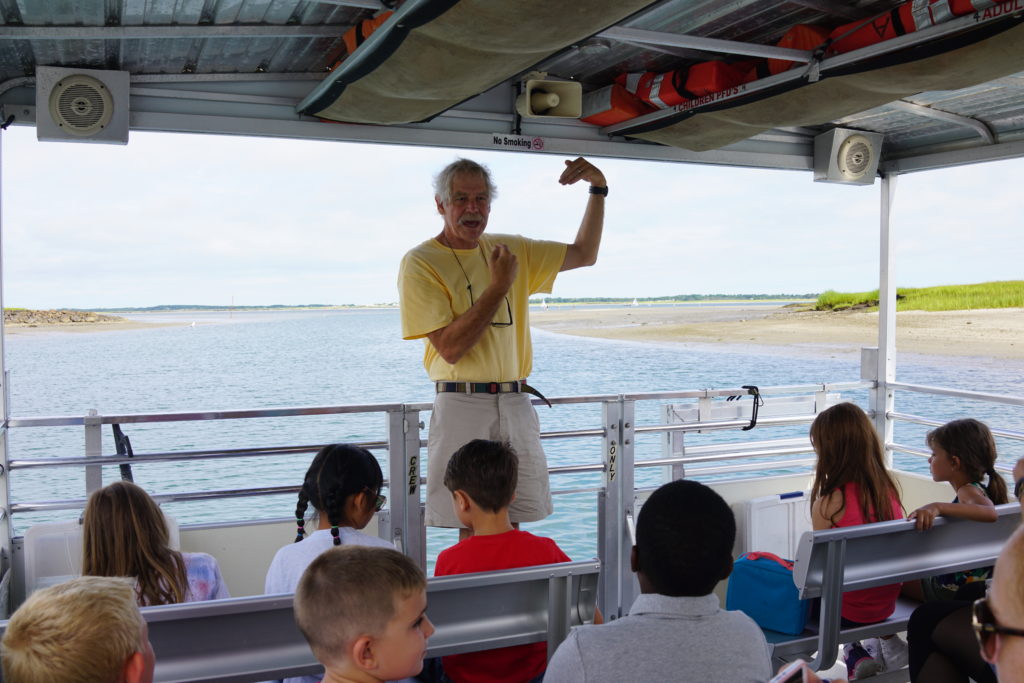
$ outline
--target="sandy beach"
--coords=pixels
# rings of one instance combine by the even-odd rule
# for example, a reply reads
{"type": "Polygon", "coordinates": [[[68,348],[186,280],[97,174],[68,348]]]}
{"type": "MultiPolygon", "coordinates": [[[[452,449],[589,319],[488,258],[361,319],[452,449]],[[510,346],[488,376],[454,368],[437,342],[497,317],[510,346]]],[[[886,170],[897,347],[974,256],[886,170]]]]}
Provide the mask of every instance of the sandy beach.
{"type": "MultiPolygon", "coordinates": [[[[854,353],[864,346],[877,346],[878,311],[857,310],[836,312],[818,312],[783,306],[759,305],[721,305],[702,303],[660,307],[611,306],[606,308],[553,307],[530,312],[533,327],[565,334],[645,342],[775,347],[797,353],[854,353]]],[[[1016,359],[1024,359],[1024,308],[937,312],[907,311],[897,313],[897,351],[912,353],[1016,359]]]]}
{"type": "Polygon", "coordinates": [[[31,325],[14,323],[5,324],[4,331],[6,335],[31,335],[53,333],[90,333],[102,331],[123,331],[173,326],[184,327],[189,323],[153,323],[124,319],[112,322],[31,325]]]}

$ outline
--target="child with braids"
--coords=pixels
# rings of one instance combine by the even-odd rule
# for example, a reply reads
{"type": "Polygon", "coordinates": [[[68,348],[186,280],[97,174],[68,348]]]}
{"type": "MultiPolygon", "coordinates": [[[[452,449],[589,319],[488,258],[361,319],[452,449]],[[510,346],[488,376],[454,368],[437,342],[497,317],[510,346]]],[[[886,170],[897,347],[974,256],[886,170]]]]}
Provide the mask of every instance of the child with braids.
{"type": "MultiPolygon", "coordinates": [[[[950,482],[956,494],[952,503],[934,502],[921,507],[909,513],[908,519],[915,520],[917,529],[926,530],[932,528],[936,516],[953,517],[983,522],[997,522],[996,504],[1008,503],[1006,483],[994,469],[997,455],[993,435],[985,423],[969,418],[954,420],[926,434],[926,441],[932,452],[929,462],[933,480],[950,482]]],[[[990,576],[990,566],[931,578],[922,583],[925,598],[947,598],[974,599],[984,596],[984,581],[990,576]]]]}
{"type": "Polygon", "coordinates": [[[386,500],[380,493],[383,483],[382,471],[375,457],[367,449],[347,444],[335,444],[321,448],[308,468],[299,496],[295,513],[298,532],[294,543],[280,549],[276,554],[267,573],[265,588],[266,594],[294,592],[304,570],[322,552],[336,545],[361,545],[394,548],[392,544],[382,539],[359,532],[371,521],[375,512],[380,510],[386,500]],[[306,511],[310,504],[316,513],[308,523],[316,523],[315,531],[306,535],[306,511]]]}
{"type": "MultiPolygon", "coordinates": [[[[312,562],[326,550],[343,545],[377,546],[394,549],[393,545],[382,539],[360,532],[387,501],[380,493],[383,483],[383,474],[375,457],[366,449],[348,444],[336,444],[323,447],[314,458],[306,473],[295,511],[297,534],[294,543],[281,548],[272,560],[265,582],[265,594],[288,593],[296,591],[303,573],[312,562]],[[311,504],[315,512],[307,522],[306,512],[311,504]],[[306,523],[317,525],[307,536],[306,523]]],[[[284,679],[284,683],[317,683],[323,676],[284,679]]]]}

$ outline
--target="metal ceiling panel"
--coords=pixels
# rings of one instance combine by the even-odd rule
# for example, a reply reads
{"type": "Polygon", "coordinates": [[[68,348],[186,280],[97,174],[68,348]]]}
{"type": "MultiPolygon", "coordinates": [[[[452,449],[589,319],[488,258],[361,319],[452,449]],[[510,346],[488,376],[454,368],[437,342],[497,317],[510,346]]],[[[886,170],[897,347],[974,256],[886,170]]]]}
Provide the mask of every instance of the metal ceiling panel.
{"type": "MultiPolygon", "coordinates": [[[[428,123],[378,131],[337,125],[311,129],[315,122],[289,111],[289,103],[298,103],[343,52],[342,33],[383,6],[374,0],[62,0],[58,2],[0,0],[0,88],[0,105],[32,103],[31,80],[36,64],[130,71],[133,81],[133,101],[138,126],[149,129],[200,130],[225,126],[239,132],[433,144],[487,145],[482,131],[548,136],[550,151],[582,147],[614,155],[798,168],[809,167],[810,139],[814,133],[836,124],[885,134],[885,152],[896,160],[971,148],[972,160],[1008,153],[986,149],[1024,139],[1024,73],[962,90],[921,93],[905,99],[932,111],[911,111],[896,105],[882,106],[799,132],[767,133],[715,154],[658,151],[658,145],[599,135],[598,130],[585,124],[516,119],[511,104],[513,82],[464,103],[428,123]],[[920,114],[946,113],[963,119],[941,120],[920,114]],[[989,129],[996,144],[984,140],[976,125],[989,129]],[[230,117],[213,125],[208,116],[230,117]]],[[[619,26],[676,35],[771,46],[795,23],[811,23],[831,27],[878,15],[902,4],[894,0],[660,0],[621,22],[619,26]]],[[[742,60],[739,55],[685,47],[643,44],[600,35],[566,47],[537,66],[553,75],[581,81],[586,91],[605,86],[621,73],[680,69],[708,59],[742,60]]],[[[1024,0],[1008,0],[999,11],[1024,13],[1024,0]]],[[[916,168],[916,164],[901,162],[900,168],[916,168]]]]}

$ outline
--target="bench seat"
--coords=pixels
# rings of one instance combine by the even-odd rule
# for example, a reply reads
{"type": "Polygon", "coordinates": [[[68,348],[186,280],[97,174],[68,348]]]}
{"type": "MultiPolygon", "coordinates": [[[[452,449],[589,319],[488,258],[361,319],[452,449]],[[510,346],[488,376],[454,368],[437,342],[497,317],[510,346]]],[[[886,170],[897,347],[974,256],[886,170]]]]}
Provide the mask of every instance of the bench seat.
{"type": "MultiPolygon", "coordinates": [[[[892,616],[881,623],[845,629],[841,627],[841,597],[844,592],[904,582],[993,564],[1006,540],[1019,524],[1021,508],[1017,502],[996,506],[998,518],[993,524],[939,517],[930,531],[917,531],[912,521],[901,520],[804,533],[800,539],[794,564],[794,581],[802,598],[820,598],[818,621],[796,636],[765,630],[775,667],[800,657],[808,660],[815,671],[830,668],[841,643],[905,631],[910,615],[920,603],[901,597],[892,616]]],[[[876,680],[906,680],[906,670],[876,680]]]]}

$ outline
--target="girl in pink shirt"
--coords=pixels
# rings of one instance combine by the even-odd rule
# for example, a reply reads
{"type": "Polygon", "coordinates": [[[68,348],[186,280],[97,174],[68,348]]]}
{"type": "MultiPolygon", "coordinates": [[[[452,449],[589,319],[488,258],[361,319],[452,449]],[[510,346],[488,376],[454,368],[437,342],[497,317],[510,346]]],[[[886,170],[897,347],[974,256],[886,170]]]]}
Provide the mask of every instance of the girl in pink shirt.
{"type": "MultiPolygon", "coordinates": [[[[811,494],[811,514],[813,529],[822,530],[899,519],[904,516],[898,487],[884,463],[882,445],[867,415],[856,405],[848,402],[835,405],[821,412],[810,427],[810,439],[818,458],[811,494]]],[[[902,585],[895,584],[844,593],[841,612],[844,624],[855,625],[875,623],[888,618],[894,609],[902,585]]],[[[879,673],[883,669],[882,657],[871,656],[859,642],[845,645],[844,651],[851,680],[879,673]]],[[[905,660],[905,644],[883,640],[881,646],[888,659],[905,660]]],[[[896,668],[896,662],[889,662],[891,668],[896,668]]]]}

